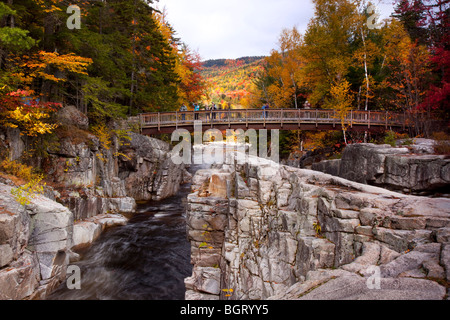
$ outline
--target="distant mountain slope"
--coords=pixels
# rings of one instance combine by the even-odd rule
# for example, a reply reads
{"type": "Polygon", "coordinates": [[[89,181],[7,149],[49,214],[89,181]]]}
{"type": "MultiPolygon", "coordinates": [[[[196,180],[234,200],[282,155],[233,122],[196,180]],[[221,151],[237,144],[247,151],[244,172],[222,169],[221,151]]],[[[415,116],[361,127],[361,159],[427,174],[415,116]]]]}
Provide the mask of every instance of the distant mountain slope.
{"type": "Polygon", "coordinates": [[[209,82],[210,86],[208,93],[211,101],[218,104],[230,103],[236,107],[247,106],[248,98],[250,89],[257,74],[262,68],[264,56],[258,57],[245,57],[237,59],[220,59],[204,61],[202,73],[203,77],[209,82]]]}

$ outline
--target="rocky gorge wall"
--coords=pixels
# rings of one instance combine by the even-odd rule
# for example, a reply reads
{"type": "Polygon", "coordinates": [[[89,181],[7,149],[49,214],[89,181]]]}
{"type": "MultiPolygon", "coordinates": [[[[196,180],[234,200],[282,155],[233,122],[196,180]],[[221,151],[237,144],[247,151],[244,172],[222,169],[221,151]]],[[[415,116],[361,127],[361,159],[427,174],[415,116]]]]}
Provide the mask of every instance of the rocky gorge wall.
{"type": "Polygon", "coordinates": [[[79,259],[79,255],[74,252],[77,247],[90,244],[96,239],[105,228],[125,224],[128,220],[120,214],[107,214],[99,215],[91,219],[75,223],[73,213],[66,207],[42,195],[37,195],[30,199],[28,204],[22,205],[11,195],[11,186],[0,183],[0,300],[43,299],[57,287],[60,283],[66,279],[66,272],[69,264],[79,259]]]}
{"type": "Polygon", "coordinates": [[[450,199],[432,198],[404,195],[376,187],[361,184],[319,172],[283,166],[266,160],[250,157],[249,163],[241,165],[226,165],[213,169],[200,171],[193,177],[192,193],[188,196],[187,219],[187,231],[191,246],[191,261],[194,267],[192,276],[186,279],[186,299],[413,299],[445,299],[448,295],[447,289],[450,276],[450,199]]]}
{"type": "Polygon", "coordinates": [[[342,159],[317,162],[312,165],[312,169],[357,182],[383,187],[408,193],[412,193],[425,195],[440,192],[448,193],[448,188],[450,184],[450,157],[445,155],[435,155],[433,146],[434,141],[425,139],[415,139],[413,145],[394,148],[389,145],[361,144],[355,144],[347,146],[342,153],[342,159]]]}
{"type": "MultiPolygon", "coordinates": [[[[182,184],[191,178],[184,165],[175,165],[170,158],[170,146],[162,141],[128,131],[126,141],[116,138],[112,139],[110,145],[106,146],[95,136],[87,132],[87,118],[72,107],[67,107],[58,115],[61,122],[69,127],[71,134],[59,138],[57,143],[48,147],[48,159],[35,159],[45,170],[48,184],[43,195],[37,195],[27,204],[20,204],[11,193],[14,183],[6,178],[0,178],[0,299],[43,299],[60,283],[65,279],[67,266],[80,257],[74,251],[93,242],[105,228],[126,223],[128,219],[121,215],[135,212],[137,201],[160,200],[176,194],[182,184]]],[[[8,152],[10,160],[18,160],[27,145],[18,131],[8,129],[4,134],[0,134],[1,152],[8,152]]]]}

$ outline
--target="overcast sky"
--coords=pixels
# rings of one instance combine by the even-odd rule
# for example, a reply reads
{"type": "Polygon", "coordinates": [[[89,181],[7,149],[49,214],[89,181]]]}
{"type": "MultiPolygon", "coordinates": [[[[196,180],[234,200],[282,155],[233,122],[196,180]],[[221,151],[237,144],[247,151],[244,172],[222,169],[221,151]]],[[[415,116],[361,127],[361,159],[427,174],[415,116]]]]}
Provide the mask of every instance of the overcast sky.
{"type": "MultiPolygon", "coordinates": [[[[169,22],[177,32],[177,36],[191,48],[198,51],[203,60],[224,58],[231,59],[247,56],[262,56],[269,55],[271,50],[277,48],[278,38],[283,28],[291,28],[295,25],[300,31],[304,32],[314,12],[312,0],[160,0],[154,3],[159,9],[166,8],[169,22]]],[[[375,0],[379,12],[386,18],[392,11],[391,0],[375,0]]]]}

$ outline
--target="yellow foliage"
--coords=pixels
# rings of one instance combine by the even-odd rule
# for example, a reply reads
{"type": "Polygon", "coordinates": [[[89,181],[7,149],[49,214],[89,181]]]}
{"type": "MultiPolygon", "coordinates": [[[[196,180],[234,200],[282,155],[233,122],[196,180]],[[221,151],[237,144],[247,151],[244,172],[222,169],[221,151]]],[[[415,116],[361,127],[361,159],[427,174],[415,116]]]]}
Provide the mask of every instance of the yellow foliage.
{"type": "Polygon", "coordinates": [[[33,172],[33,168],[15,161],[11,161],[7,159],[4,159],[0,164],[0,170],[1,170],[8,174],[13,175],[28,182],[39,177],[33,172]]]}
{"type": "Polygon", "coordinates": [[[30,56],[26,55],[16,58],[21,62],[19,66],[23,69],[14,74],[22,83],[30,84],[36,77],[55,82],[64,82],[65,78],[59,78],[52,74],[46,72],[50,65],[63,72],[70,72],[78,74],[87,75],[87,69],[89,65],[93,63],[92,59],[79,56],[72,53],[61,55],[56,52],[49,52],[41,51],[30,56]]]}
{"type": "Polygon", "coordinates": [[[99,139],[100,143],[104,149],[109,150],[111,145],[111,134],[108,128],[103,124],[100,124],[93,127],[92,126],[92,131],[99,139]]]}
{"type": "Polygon", "coordinates": [[[24,133],[30,136],[36,136],[42,134],[50,133],[59,126],[56,124],[51,124],[43,122],[44,119],[48,119],[50,117],[48,113],[43,112],[37,109],[30,111],[25,110],[23,107],[19,107],[14,110],[6,113],[6,118],[13,120],[5,124],[6,125],[13,128],[18,127],[18,123],[23,127],[24,133]]]}
{"type": "Polygon", "coordinates": [[[350,83],[345,79],[341,81],[332,85],[330,92],[331,98],[327,102],[326,106],[332,109],[336,109],[336,117],[341,120],[341,123],[344,128],[345,124],[345,120],[348,114],[352,108],[352,104],[353,98],[350,91],[350,83]]]}
{"type": "Polygon", "coordinates": [[[16,188],[12,188],[11,190],[11,194],[13,195],[17,202],[18,202],[22,205],[26,205],[30,204],[30,200],[34,198],[36,194],[43,194],[44,190],[45,182],[42,186],[41,181],[43,180],[43,176],[39,175],[26,184],[22,186],[16,188]]]}

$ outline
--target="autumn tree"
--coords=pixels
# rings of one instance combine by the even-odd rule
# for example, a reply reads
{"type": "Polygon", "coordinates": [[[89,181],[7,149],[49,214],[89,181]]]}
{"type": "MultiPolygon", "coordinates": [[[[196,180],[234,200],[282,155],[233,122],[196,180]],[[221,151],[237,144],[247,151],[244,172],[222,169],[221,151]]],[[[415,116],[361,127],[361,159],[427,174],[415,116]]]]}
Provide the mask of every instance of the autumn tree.
{"type": "Polygon", "coordinates": [[[352,62],[352,50],[350,41],[354,36],[357,31],[356,27],[358,16],[357,8],[354,2],[346,0],[314,0],[315,8],[315,13],[313,18],[310,22],[304,37],[304,46],[302,51],[302,55],[305,60],[305,67],[303,68],[305,76],[305,82],[309,88],[310,94],[309,101],[314,105],[323,104],[330,91],[333,84],[341,81],[347,76],[349,68],[352,62]]]}
{"type": "Polygon", "coordinates": [[[430,50],[430,62],[433,73],[431,84],[423,102],[420,106],[420,109],[439,114],[439,116],[447,121],[450,121],[450,28],[450,0],[424,0],[425,16],[421,23],[426,25],[429,30],[429,41],[428,46],[430,50]]]}
{"type": "Polygon", "coordinates": [[[429,75],[429,54],[426,47],[412,41],[402,24],[394,18],[387,27],[384,35],[386,62],[386,66],[389,70],[388,84],[393,90],[392,103],[400,110],[412,111],[418,107],[425,92],[426,84],[426,80],[429,75]]]}
{"type": "Polygon", "coordinates": [[[335,110],[335,114],[336,118],[340,121],[345,144],[347,144],[347,140],[346,133],[350,125],[348,121],[348,116],[352,108],[352,104],[354,99],[351,92],[350,88],[350,84],[347,80],[343,79],[343,80],[338,81],[331,86],[330,97],[326,99],[325,107],[335,110]]]}
{"type": "Polygon", "coordinates": [[[266,83],[260,83],[266,87],[264,89],[270,103],[279,108],[299,107],[298,95],[302,84],[302,61],[300,53],[301,47],[303,43],[301,35],[295,26],[292,30],[284,29],[281,34],[279,40],[279,50],[273,50],[270,56],[266,60],[266,83]]]}
{"type": "Polygon", "coordinates": [[[11,128],[19,128],[22,134],[33,137],[53,132],[58,126],[57,124],[51,121],[52,115],[59,109],[61,105],[57,103],[45,102],[41,102],[40,100],[31,98],[31,93],[24,90],[16,90],[18,91],[8,93],[1,96],[0,101],[0,125],[11,128]]]}
{"type": "MultiPolygon", "coordinates": [[[[2,87],[9,84],[10,76],[8,72],[11,67],[7,62],[10,55],[14,53],[16,54],[32,48],[37,42],[29,36],[29,31],[18,27],[16,27],[15,18],[17,12],[5,3],[0,2],[0,22],[3,21],[2,25],[0,25],[0,69],[2,73],[0,77],[0,86],[2,87]]],[[[8,2],[12,5],[12,0],[8,2]]]]}
{"type": "Polygon", "coordinates": [[[396,6],[394,10],[395,12],[392,16],[396,18],[401,22],[402,22],[403,26],[408,33],[413,42],[417,42],[423,45],[427,44],[429,34],[427,29],[425,25],[426,15],[426,9],[423,0],[397,0],[396,6]]]}

